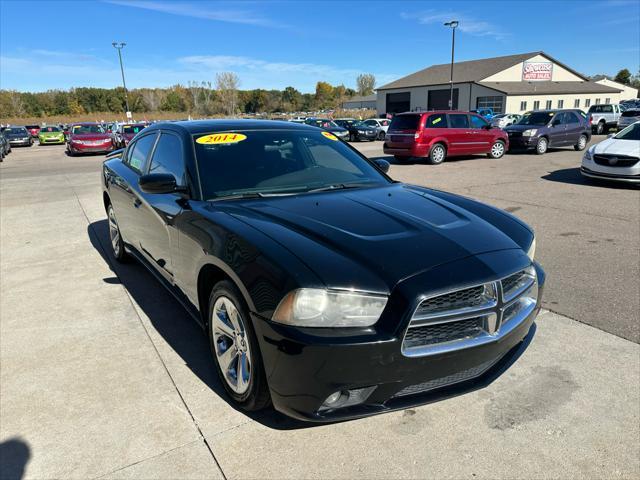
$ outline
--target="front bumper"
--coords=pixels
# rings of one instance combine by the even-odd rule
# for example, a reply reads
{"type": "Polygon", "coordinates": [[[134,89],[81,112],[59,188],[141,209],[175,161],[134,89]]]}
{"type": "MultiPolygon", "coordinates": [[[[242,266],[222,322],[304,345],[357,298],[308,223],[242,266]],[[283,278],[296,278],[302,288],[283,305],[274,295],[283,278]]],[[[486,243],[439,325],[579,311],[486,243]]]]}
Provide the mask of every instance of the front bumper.
{"type": "Polygon", "coordinates": [[[23,140],[9,140],[9,144],[13,147],[14,146],[26,146],[31,145],[32,141],[30,137],[29,139],[23,140]]]}
{"type": "MultiPolygon", "coordinates": [[[[591,178],[605,180],[622,182],[631,183],[640,183],[640,173],[633,174],[617,173],[610,173],[599,171],[595,171],[588,168],[582,165],[580,171],[583,176],[591,178]]],[[[626,170],[631,170],[629,169],[623,169],[626,170]]]]}
{"type": "MultiPolygon", "coordinates": [[[[468,390],[487,382],[518,356],[521,344],[532,332],[532,326],[540,308],[546,275],[536,263],[539,284],[538,300],[534,309],[507,333],[492,342],[464,349],[426,356],[410,357],[403,355],[401,348],[409,318],[402,320],[387,308],[386,319],[381,318],[376,326],[354,333],[345,332],[341,337],[334,332],[329,338],[310,329],[300,329],[276,323],[254,315],[253,322],[257,333],[274,408],[287,415],[305,421],[324,422],[361,417],[430,402],[453,391],[468,390]],[[322,411],[321,406],[327,397],[337,391],[370,388],[374,390],[365,401],[359,405],[322,411]],[[393,332],[387,331],[382,324],[395,322],[402,324],[393,332]],[[427,384],[427,389],[420,387],[417,394],[406,394],[407,389],[427,384]]],[[[402,300],[393,299],[393,294],[388,304],[402,304],[402,300]]]]}
{"type": "Polygon", "coordinates": [[[65,144],[65,140],[63,136],[62,138],[40,138],[38,139],[40,144],[65,144]]]}
{"type": "Polygon", "coordinates": [[[71,143],[69,146],[69,150],[74,153],[107,153],[113,151],[115,148],[112,143],[100,145],[83,145],[71,143]]]}
{"type": "Polygon", "coordinates": [[[509,150],[529,149],[535,148],[539,137],[531,136],[522,136],[508,135],[509,145],[509,150]]]}

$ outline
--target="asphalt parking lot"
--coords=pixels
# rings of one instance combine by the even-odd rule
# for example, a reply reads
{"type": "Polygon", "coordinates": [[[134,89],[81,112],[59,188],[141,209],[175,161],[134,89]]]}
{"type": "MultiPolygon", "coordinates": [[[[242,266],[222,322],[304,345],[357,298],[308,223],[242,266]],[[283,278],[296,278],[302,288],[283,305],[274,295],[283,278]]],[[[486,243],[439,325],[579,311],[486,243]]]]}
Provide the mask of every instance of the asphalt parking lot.
{"type": "MultiPolygon", "coordinates": [[[[64,147],[16,148],[0,167],[0,478],[289,478],[638,478],[640,471],[640,189],[582,181],[578,169],[581,153],[570,150],[553,151],[544,156],[510,154],[499,160],[476,157],[448,162],[438,167],[420,164],[392,165],[390,175],[396,179],[460,193],[511,211],[533,226],[537,234],[537,255],[548,273],[544,310],[538,319],[532,340],[516,362],[481,388],[423,406],[364,419],[328,425],[304,425],[271,411],[249,416],[229,406],[216,377],[204,335],[176,301],[139,264],[114,265],[108,252],[108,230],[98,181],[102,156],[71,158],[64,155],[64,147]]],[[[382,157],[381,142],[355,145],[369,157],[382,157]]]]}

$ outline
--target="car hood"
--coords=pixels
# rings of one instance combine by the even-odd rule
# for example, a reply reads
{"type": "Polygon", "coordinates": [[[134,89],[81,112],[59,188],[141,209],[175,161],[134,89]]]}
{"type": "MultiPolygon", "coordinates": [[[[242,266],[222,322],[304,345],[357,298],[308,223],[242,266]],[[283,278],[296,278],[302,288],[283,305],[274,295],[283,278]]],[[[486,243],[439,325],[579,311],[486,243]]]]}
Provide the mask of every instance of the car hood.
{"type": "Polygon", "coordinates": [[[396,284],[404,279],[446,263],[482,253],[501,250],[521,248],[515,241],[500,229],[477,215],[422,188],[402,184],[354,190],[345,190],[262,199],[216,202],[211,208],[220,209],[259,230],[289,250],[314,271],[328,288],[352,288],[356,280],[359,288],[374,292],[389,293],[396,284]]]}
{"type": "Polygon", "coordinates": [[[39,136],[59,136],[63,135],[63,132],[46,132],[40,131],[39,134],[39,136]]]}
{"type": "Polygon", "coordinates": [[[348,130],[344,128],[340,127],[329,127],[324,129],[325,130],[329,132],[336,133],[341,133],[348,132],[348,130]]]}
{"type": "Polygon", "coordinates": [[[530,129],[541,129],[546,127],[546,125],[537,126],[533,125],[525,125],[513,124],[506,127],[504,131],[517,131],[521,132],[530,129]]]}
{"type": "Polygon", "coordinates": [[[107,134],[73,134],[71,137],[72,140],[106,140],[112,138],[107,134]]]}
{"type": "Polygon", "coordinates": [[[640,141],[634,140],[628,140],[609,138],[597,144],[596,143],[593,153],[600,154],[614,154],[634,156],[640,156],[640,141]]]}

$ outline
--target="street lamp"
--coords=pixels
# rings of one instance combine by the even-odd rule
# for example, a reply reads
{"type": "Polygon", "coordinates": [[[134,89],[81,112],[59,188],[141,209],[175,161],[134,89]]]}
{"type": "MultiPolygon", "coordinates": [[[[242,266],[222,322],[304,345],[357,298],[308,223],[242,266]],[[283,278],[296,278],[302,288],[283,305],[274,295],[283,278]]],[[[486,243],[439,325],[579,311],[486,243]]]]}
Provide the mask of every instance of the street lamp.
{"type": "Polygon", "coordinates": [[[124,73],[122,58],[121,51],[127,44],[123,42],[117,43],[119,42],[112,42],[112,46],[118,50],[118,53],[121,71],[124,90],[125,98],[126,111],[127,119],[130,115],[130,111],[128,101],[127,91],[124,73]]]}
{"type": "Polygon", "coordinates": [[[455,30],[457,26],[458,28],[459,22],[456,20],[452,20],[452,21],[444,23],[444,26],[452,27],[452,42],[451,55],[450,78],[450,97],[449,104],[450,110],[453,110],[453,73],[454,59],[455,37],[455,30]]]}

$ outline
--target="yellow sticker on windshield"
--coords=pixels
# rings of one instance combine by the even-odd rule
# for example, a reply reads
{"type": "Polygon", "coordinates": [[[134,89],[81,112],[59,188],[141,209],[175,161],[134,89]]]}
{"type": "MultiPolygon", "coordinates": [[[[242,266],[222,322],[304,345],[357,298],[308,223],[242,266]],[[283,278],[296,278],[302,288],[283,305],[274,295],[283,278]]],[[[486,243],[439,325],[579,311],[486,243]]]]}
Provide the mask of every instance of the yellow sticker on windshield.
{"type": "Polygon", "coordinates": [[[203,136],[196,139],[196,143],[208,145],[217,144],[231,144],[240,142],[246,139],[248,136],[238,133],[217,133],[203,136]]]}
{"type": "Polygon", "coordinates": [[[325,137],[331,140],[336,141],[338,140],[338,138],[329,132],[324,131],[320,133],[325,137]]]}
{"type": "Polygon", "coordinates": [[[440,122],[443,119],[440,117],[435,118],[432,122],[432,124],[436,124],[440,122]]]}

